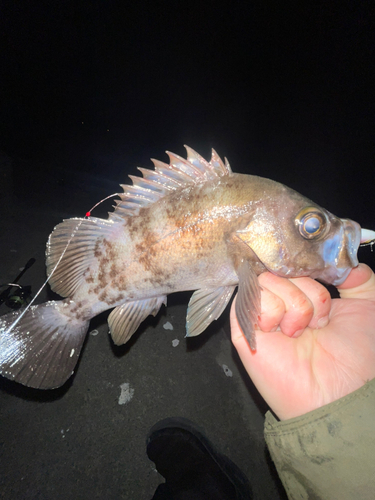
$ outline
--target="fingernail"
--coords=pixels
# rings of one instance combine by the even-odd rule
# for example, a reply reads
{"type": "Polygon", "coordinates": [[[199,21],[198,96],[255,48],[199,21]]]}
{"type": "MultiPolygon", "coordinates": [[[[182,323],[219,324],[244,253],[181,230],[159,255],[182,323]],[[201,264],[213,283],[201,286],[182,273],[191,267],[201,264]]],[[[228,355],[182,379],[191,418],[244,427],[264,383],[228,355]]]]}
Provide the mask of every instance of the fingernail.
{"type": "Polygon", "coordinates": [[[317,328],[322,328],[326,326],[329,322],[329,317],[327,316],[320,318],[317,323],[317,328]]]}

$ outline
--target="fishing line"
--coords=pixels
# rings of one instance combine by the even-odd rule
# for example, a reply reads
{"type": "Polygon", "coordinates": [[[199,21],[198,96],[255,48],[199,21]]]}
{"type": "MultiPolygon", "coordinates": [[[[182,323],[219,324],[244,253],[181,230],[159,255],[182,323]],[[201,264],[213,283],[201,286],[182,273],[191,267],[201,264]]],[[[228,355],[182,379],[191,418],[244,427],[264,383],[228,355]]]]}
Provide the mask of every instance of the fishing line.
{"type": "Polygon", "coordinates": [[[99,205],[111,197],[120,196],[120,193],[115,193],[108,196],[97,203],[85,214],[85,218],[79,221],[77,225],[74,229],[69,239],[56,264],[52,270],[50,274],[27,306],[12,324],[8,328],[5,333],[9,333],[18,323],[30,308],[33,304],[36,299],[45,287],[53,275],[64,256],[73,238],[82,224],[84,220],[86,220],[90,217],[93,210],[99,205]]]}
{"type": "Polygon", "coordinates": [[[373,252],[373,247],[375,244],[375,239],[372,240],[367,242],[361,243],[360,242],[360,247],[369,246],[371,247],[371,252],[373,252]]]}

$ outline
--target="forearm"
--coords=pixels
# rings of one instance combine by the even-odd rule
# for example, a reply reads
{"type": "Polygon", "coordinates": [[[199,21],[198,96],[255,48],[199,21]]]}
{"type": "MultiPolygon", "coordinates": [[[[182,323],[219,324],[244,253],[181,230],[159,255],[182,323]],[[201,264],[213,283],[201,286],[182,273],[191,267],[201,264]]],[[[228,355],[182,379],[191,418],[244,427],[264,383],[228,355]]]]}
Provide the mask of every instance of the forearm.
{"type": "Polygon", "coordinates": [[[265,438],[272,457],[289,498],[302,500],[311,498],[324,499],[375,499],[375,378],[358,390],[338,400],[299,417],[279,422],[269,411],[266,416],[265,427],[265,438]]]}

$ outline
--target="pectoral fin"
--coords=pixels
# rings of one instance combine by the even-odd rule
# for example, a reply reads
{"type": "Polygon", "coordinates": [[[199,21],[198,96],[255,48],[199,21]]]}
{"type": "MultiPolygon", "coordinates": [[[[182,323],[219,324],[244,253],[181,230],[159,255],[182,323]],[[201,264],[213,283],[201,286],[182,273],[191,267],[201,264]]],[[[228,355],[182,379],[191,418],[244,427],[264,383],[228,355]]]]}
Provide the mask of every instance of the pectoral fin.
{"type": "Polygon", "coordinates": [[[213,320],[218,319],[227,305],[235,289],[235,286],[228,286],[215,289],[200,289],[194,292],[189,302],[186,323],[186,336],[189,337],[196,336],[203,332],[213,320]]]}
{"type": "Polygon", "coordinates": [[[151,313],[154,317],[158,312],[162,304],[166,305],[167,299],[166,295],[142,300],[129,302],[128,302],[114,309],[108,317],[108,322],[112,338],[116,345],[121,345],[126,343],[139,327],[140,323],[146,319],[151,313]]]}
{"type": "Polygon", "coordinates": [[[260,293],[261,289],[256,274],[251,265],[247,260],[243,260],[239,265],[237,269],[237,273],[239,278],[238,290],[235,309],[238,322],[252,350],[256,350],[255,325],[261,312],[260,293]]]}

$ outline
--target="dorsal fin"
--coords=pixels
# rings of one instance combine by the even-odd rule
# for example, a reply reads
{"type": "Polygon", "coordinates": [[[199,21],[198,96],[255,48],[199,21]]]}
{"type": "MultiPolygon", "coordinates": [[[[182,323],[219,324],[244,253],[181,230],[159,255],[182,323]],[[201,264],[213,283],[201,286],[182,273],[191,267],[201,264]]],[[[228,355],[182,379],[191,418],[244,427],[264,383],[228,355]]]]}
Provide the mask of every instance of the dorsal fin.
{"type": "Polygon", "coordinates": [[[187,155],[187,160],[173,153],[167,152],[170,162],[169,164],[154,159],[150,160],[154,163],[154,170],[142,168],[138,168],[144,177],[129,176],[133,182],[133,185],[121,185],[124,191],[120,196],[121,200],[116,201],[115,211],[109,214],[109,220],[114,221],[122,220],[124,217],[137,215],[140,209],[150,205],[171,192],[189,185],[200,183],[220,177],[224,176],[228,176],[232,174],[230,166],[226,158],[224,163],[213,148],[210,162],[208,162],[195,151],[186,145],[187,155]]]}

